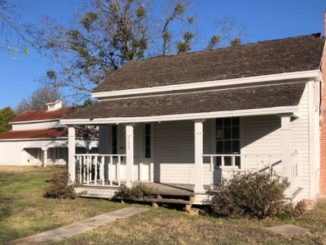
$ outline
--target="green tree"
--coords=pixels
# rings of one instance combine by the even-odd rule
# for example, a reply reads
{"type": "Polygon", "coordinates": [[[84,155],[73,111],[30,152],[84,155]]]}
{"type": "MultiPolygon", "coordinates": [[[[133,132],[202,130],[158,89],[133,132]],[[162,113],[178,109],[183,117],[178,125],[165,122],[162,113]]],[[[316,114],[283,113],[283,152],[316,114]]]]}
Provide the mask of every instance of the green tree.
{"type": "Polygon", "coordinates": [[[9,122],[15,117],[15,113],[10,107],[6,107],[2,109],[0,109],[0,134],[4,133],[10,130],[10,127],[9,122]]]}

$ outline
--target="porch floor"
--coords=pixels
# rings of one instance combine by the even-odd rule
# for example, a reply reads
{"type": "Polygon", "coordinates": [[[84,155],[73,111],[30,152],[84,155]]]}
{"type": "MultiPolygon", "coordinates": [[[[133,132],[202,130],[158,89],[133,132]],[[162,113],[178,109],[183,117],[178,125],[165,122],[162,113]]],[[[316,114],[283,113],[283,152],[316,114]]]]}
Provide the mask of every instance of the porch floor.
{"type": "MultiPolygon", "coordinates": [[[[164,196],[180,196],[189,197],[194,196],[194,185],[190,184],[185,184],[165,183],[143,182],[138,181],[140,182],[134,182],[137,183],[141,183],[151,190],[150,194],[164,196]]],[[[91,183],[87,185],[80,185],[76,187],[79,188],[91,190],[118,190],[119,186],[108,186],[96,185],[92,183],[91,183]]],[[[210,186],[205,184],[204,189],[206,193],[205,194],[211,193],[210,186]]],[[[122,184],[124,184],[123,181],[122,184]]]]}
{"type": "MultiPolygon", "coordinates": [[[[142,182],[145,186],[151,189],[152,189],[153,193],[152,194],[168,196],[194,196],[194,185],[188,184],[183,184],[163,183],[143,182],[142,182]]],[[[208,185],[203,187],[207,193],[209,190],[209,186],[208,185]]]]}

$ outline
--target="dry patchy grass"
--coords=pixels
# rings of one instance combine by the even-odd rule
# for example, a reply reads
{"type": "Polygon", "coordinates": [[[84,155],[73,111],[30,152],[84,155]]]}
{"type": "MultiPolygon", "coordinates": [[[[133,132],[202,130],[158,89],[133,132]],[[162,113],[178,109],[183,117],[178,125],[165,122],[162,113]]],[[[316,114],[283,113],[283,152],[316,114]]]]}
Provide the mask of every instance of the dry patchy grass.
{"type": "Polygon", "coordinates": [[[2,165],[4,166],[0,166],[0,173],[24,173],[36,171],[41,171],[39,172],[45,171],[49,171],[47,170],[49,169],[38,166],[32,166],[28,167],[24,166],[18,166],[2,165]]]}
{"type": "MultiPolygon", "coordinates": [[[[119,220],[111,224],[73,238],[59,242],[59,244],[167,244],[326,244],[326,204],[320,204],[315,210],[305,213],[300,219],[267,219],[259,221],[246,219],[223,219],[208,217],[193,217],[182,212],[163,208],[153,209],[146,213],[134,216],[124,220],[119,220]],[[273,234],[264,228],[285,223],[289,223],[307,228],[311,231],[310,235],[287,237],[273,234]]],[[[118,208],[123,207],[123,205],[102,200],[81,199],[73,200],[54,200],[42,198],[42,192],[48,181],[57,168],[33,168],[0,169],[0,244],[6,241],[33,234],[89,217],[118,208]]]]}
{"type": "Polygon", "coordinates": [[[301,219],[267,219],[259,221],[246,219],[224,219],[208,217],[193,217],[179,211],[164,209],[165,208],[153,209],[146,213],[129,218],[125,220],[120,220],[112,224],[64,241],[59,242],[58,244],[148,244],[326,244],[326,205],[322,204],[314,210],[305,214],[301,219]],[[302,226],[310,229],[311,233],[308,235],[287,237],[274,234],[264,228],[285,223],[289,223],[302,226]]]}
{"type": "Polygon", "coordinates": [[[48,181],[58,169],[57,167],[0,167],[0,244],[6,241],[37,233],[64,225],[72,223],[79,220],[122,207],[121,204],[114,203],[103,200],[80,199],[70,200],[63,200],[47,199],[42,196],[44,188],[49,184],[48,181]]]}

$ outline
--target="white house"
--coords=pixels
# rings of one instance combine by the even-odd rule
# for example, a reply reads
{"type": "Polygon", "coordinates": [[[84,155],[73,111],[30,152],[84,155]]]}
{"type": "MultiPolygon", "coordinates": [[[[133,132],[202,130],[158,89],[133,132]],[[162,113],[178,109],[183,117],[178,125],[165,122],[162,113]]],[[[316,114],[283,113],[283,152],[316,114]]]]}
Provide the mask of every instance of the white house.
{"type": "MultiPolygon", "coordinates": [[[[30,111],[17,116],[10,123],[12,127],[12,130],[6,133],[0,135],[0,165],[37,165],[60,164],[66,164],[68,159],[67,140],[67,128],[60,123],[60,119],[76,110],[76,108],[63,108],[61,100],[47,104],[47,110],[30,111]]],[[[84,139],[79,138],[77,141],[76,146],[79,152],[86,152],[85,147],[86,147],[84,139]]],[[[91,148],[96,149],[98,141],[94,139],[89,143],[91,148]]]]}
{"type": "MultiPolygon", "coordinates": [[[[326,161],[320,161],[320,153],[326,154],[326,147],[320,139],[323,122],[322,114],[323,84],[324,53],[325,39],[318,34],[310,35],[262,42],[234,47],[162,57],[156,57],[128,63],[108,77],[93,92],[93,97],[97,99],[98,103],[75,111],[61,121],[69,129],[69,169],[71,180],[80,185],[79,190],[87,191],[95,196],[110,197],[121,183],[131,186],[133,182],[161,183],[157,187],[167,186],[192,193],[192,203],[200,203],[214,187],[237,172],[260,171],[270,171],[287,178],[291,183],[286,195],[294,201],[305,200],[312,205],[321,191],[320,187],[326,176],[320,179],[321,173],[325,169],[326,161]],[[100,154],[75,154],[75,127],[81,125],[100,125],[100,154]],[[93,190],[96,185],[96,194],[93,190]]],[[[168,195],[173,193],[162,193],[168,195]]]]}

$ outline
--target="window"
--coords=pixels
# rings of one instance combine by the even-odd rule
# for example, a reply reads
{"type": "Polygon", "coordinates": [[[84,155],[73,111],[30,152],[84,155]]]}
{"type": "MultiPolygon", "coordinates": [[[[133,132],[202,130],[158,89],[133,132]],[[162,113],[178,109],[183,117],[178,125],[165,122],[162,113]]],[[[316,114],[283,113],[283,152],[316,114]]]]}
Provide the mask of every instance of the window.
{"type": "Polygon", "coordinates": [[[118,141],[117,143],[118,139],[118,129],[117,125],[112,125],[112,154],[118,154],[118,143],[117,145],[118,141]]]}
{"type": "MultiPolygon", "coordinates": [[[[216,120],[216,154],[240,154],[240,122],[239,118],[222,118],[216,120]]],[[[231,165],[232,163],[232,157],[224,157],[225,165],[231,165]]],[[[236,165],[240,166],[240,157],[236,157],[235,160],[236,165]]],[[[217,165],[221,165],[221,158],[217,158],[217,165]]]]}
{"type": "Polygon", "coordinates": [[[151,158],[151,125],[149,124],[145,124],[145,158],[151,158]]]}

